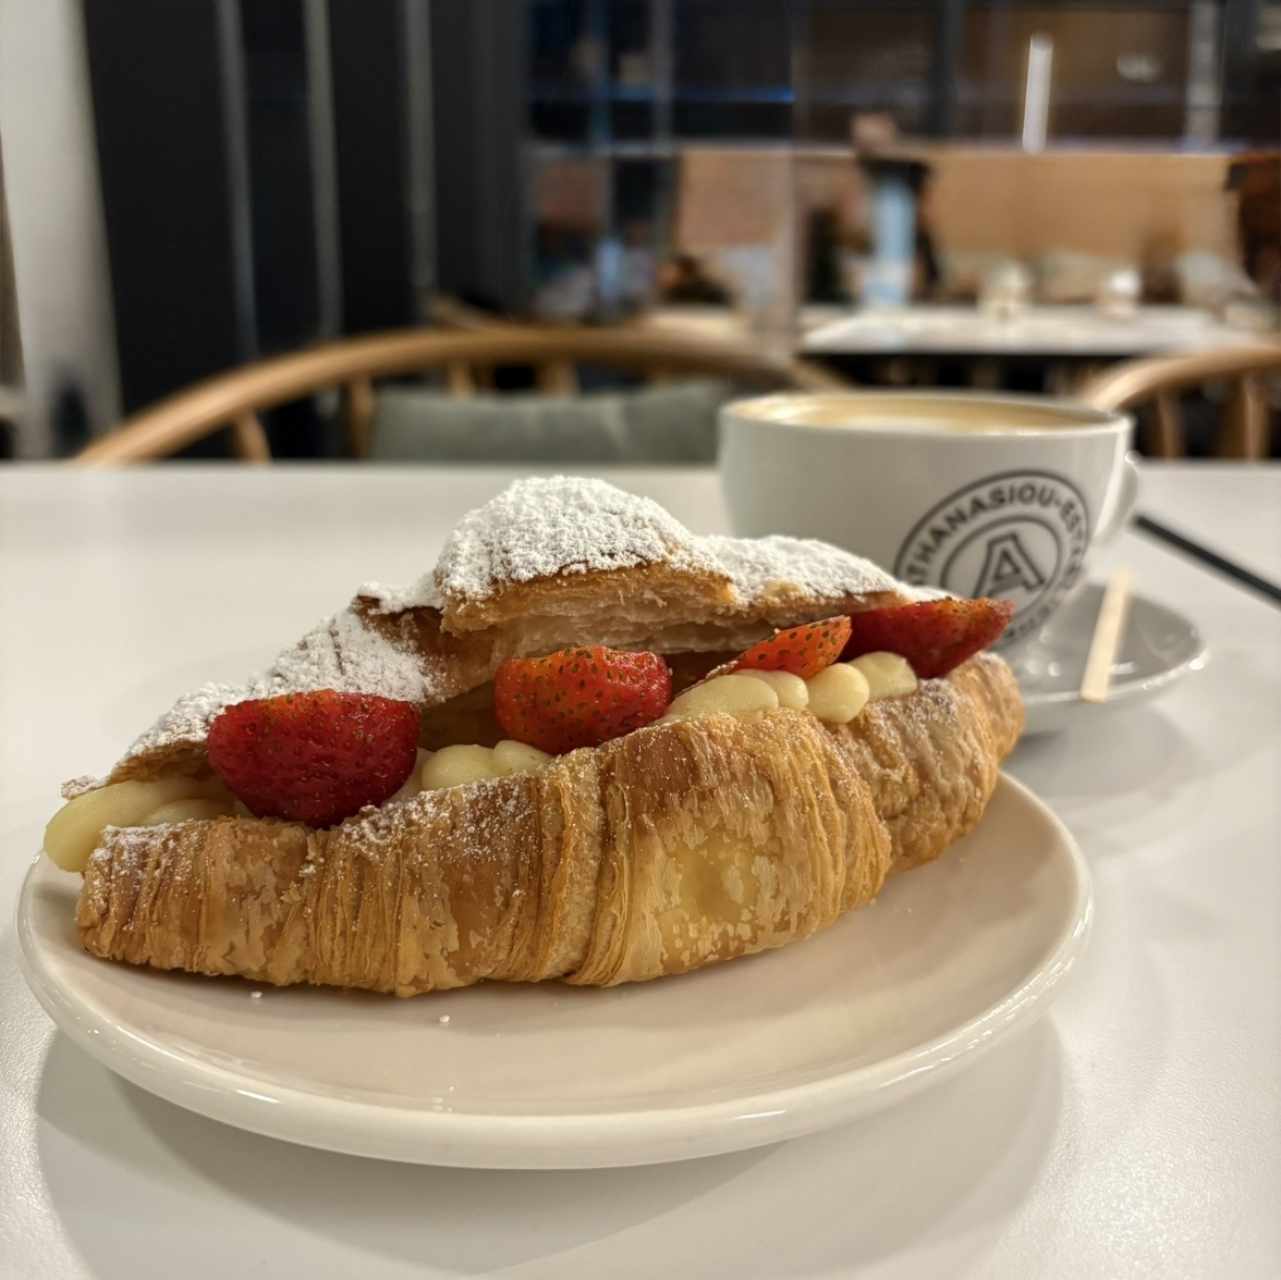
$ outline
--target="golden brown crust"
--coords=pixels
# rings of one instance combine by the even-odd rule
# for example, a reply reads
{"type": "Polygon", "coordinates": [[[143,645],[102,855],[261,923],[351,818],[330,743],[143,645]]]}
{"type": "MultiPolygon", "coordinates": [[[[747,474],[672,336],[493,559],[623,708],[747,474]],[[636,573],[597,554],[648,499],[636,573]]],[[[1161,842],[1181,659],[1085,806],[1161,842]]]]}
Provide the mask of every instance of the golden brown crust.
{"type": "MultiPolygon", "coordinates": [[[[931,859],[979,819],[1022,721],[1013,678],[1000,660],[980,658],[905,698],[874,704],[851,726],[828,729],[807,712],[776,710],[747,721],[724,717],[655,726],[556,760],[540,774],[493,780],[394,802],[323,832],[281,822],[233,818],[107,831],[87,870],[77,915],[84,946],[104,958],[212,974],[239,974],[276,984],[317,983],[410,994],[491,979],[609,984],[669,974],[802,938],[876,895],[887,873],[931,859]]],[[[503,660],[586,643],[672,654],[676,689],[779,627],[902,601],[907,590],[874,565],[824,544],[794,539],[696,538],[655,505],[587,479],[523,480],[459,523],[430,578],[408,589],[370,587],[347,610],[320,625],[245,686],[208,685],[185,696],[136,743],[109,780],[208,773],[204,736],[222,709],[250,697],[327,688],[412,700],[425,709],[424,745],[496,740],[491,679],[503,660]]]]}
{"type": "Polygon", "coordinates": [[[878,814],[889,830],[894,850],[894,873],[929,862],[978,823],[996,784],[1000,763],[1014,748],[1023,729],[1025,708],[1009,665],[995,655],[981,654],[953,671],[945,680],[924,681],[913,696],[872,702],[853,724],[832,729],[854,755],[857,770],[871,790],[878,814]]]}
{"type": "Polygon", "coordinates": [[[159,968],[244,976],[281,985],[306,982],[413,994],[491,979],[608,985],[674,973],[803,938],[875,896],[889,871],[932,859],[978,821],[996,782],[998,763],[1017,738],[1023,714],[1013,677],[1000,659],[980,657],[907,697],[872,704],[852,725],[828,729],[807,712],[774,711],[746,721],[723,716],[653,727],[561,758],[543,772],[431,792],[319,832],[285,823],[229,818],[109,832],[87,870],[77,915],[82,943],[95,955],[159,968]]]}

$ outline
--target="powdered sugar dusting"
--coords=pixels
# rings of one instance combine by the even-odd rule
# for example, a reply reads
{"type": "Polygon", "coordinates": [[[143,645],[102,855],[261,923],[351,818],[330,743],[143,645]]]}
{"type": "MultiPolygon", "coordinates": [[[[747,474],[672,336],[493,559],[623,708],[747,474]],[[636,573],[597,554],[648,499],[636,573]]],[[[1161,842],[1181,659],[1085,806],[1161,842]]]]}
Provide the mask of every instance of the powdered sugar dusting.
{"type": "Polygon", "coordinates": [[[477,601],[491,596],[504,585],[565,573],[628,568],[653,562],[731,578],[742,606],[786,595],[832,598],[892,591],[918,601],[945,595],[931,588],[907,587],[873,562],[817,540],[778,536],[755,539],[693,535],[654,501],[631,495],[601,481],[574,477],[519,480],[497,497],[464,517],[446,544],[436,568],[407,587],[370,582],[359,593],[375,602],[376,612],[393,613],[420,607],[442,608],[445,594],[477,601]]]}
{"type": "Polygon", "coordinates": [[[132,744],[124,759],[185,742],[202,743],[213,720],[227,707],[249,699],[324,689],[373,694],[408,701],[422,700],[427,687],[419,657],[399,647],[363,623],[351,609],[318,625],[295,646],[281,654],[266,671],[242,685],[210,683],[180,698],[174,706],[132,744]]]}
{"type": "Polygon", "coordinates": [[[505,584],[526,582],[559,574],[622,569],[659,563],[694,572],[717,573],[720,567],[694,536],[654,501],[623,492],[599,480],[563,476],[518,480],[496,498],[465,516],[447,540],[436,569],[435,581],[443,595],[479,600],[489,597],[505,584]]]}
{"type": "MultiPolygon", "coordinates": [[[[466,515],[446,542],[435,570],[406,588],[368,582],[359,593],[374,602],[374,613],[392,616],[419,607],[441,608],[445,596],[479,602],[506,585],[560,574],[623,569],[656,563],[729,581],[740,609],[797,598],[797,602],[890,592],[915,600],[938,598],[945,592],[905,586],[872,562],[822,542],[780,536],[752,539],[693,535],[658,504],[590,478],[561,477],[518,480],[490,502],[466,515]]],[[[437,657],[401,648],[349,609],[313,629],[260,675],[242,685],[208,684],[182,698],[132,745],[125,759],[175,744],[203,742],[212,720],[227,706],[250,698],[321,689],[371,693],[415,702],[432,697],[449,683],[437,657]]],[[[93,788],[93,780],[77,779],[74,794],[93,788]]]]}
{"type": "Polygon", "coordinates": [[[422,666],[415,655],[398,648],[382,635],[365,625],[358,615],[349,610],[313,628],[296,647],[283,653],[256,684],[257,696],[325,689],[372,694],[408,701],[420,700],[425,692],[422,666]]]}
{"type": "MultiPolygon", "coordinates": [[[[377,857],[380,851],[396,844],[405,830],[410,827],[417,827],[448,800],[444,790],[434,789],[416,793],[403,799],[393,799],[381,805],[367,808],[343,824],[345,834],[359,846],[363,856],[377,857]]],[[[314,866],[319,850],[311,850],[308,857],[308,866],[314,866]]]]}
{"type": "MultiPolygon", "coordinates": [[[[959,734],[969,732],[967,710],[970,698],[949,675],[921,679],[911,695],[871,700],[861,714],[879,720],[899,733],[914,736],[924,741],[945,737],[954,742],[959,734]]],[[[908,757],[918,761],[923,768],[937,769],[937,751],[908,748],[908,757]]],[[[949,774],[947,785],[954,785],[965,779],[965,773],[949,774]]]]}
{"type": "MultiPolygon", "coordinates": [[[[344,850],[376,865],[402,853],[407,836],[418,838],[410,857],[473,866],[500,856],[500,851],[510,851],[523,823],[536,811],[536,784],[527,774],[474,781],[446,789],[430,790],[364,810],[338,827],[308,840],[306,857],[296,873],[304,881],[327,870],[332,840],[340,840],[344,850]],[[448,839],[421,840],[423,833],[448,831],[448,839]]],[[[168,883],[191,873],[190,845],[174,838],[185,827],[208,819],[133,827],[106,827],[90,860],[85,890],[97,912],[106,913],[115,889],[128,884],[131,895],[159,864],[168,883]]]]}
{"type": "Polygon", "coordinates": [[[821,541],[777,535],[752,539],[710,535],[701,540],[708,552],[718,560],[745,606],[780,596],[799,595],[819,599],[892,592],[915,601],[940,598],[948,594],[931,588],[905,585],[872,561],[821,541]]]}
{"type": "Polygon", "coordinates": [[[64,800],[70,800],[99,788],[103,785],[104,780],[92,775],[81,775],[62,784],[60,794],[64,800]]]}
{"type": "Polygon", "coordinates": [[[394,613],[416,608],[440,608],[444,603],[437,585],[433,569],[408,586],[389,585],[373,581],[362,584],[358,596],[374,601],[375,613],[394,613]]]}
{"type": "Polygon", "coordinates": [[[493,858],[495,850],[509,844],[512,830],[531,813],[531,789],[539,785],[526,774],[482,781],[469,785],[485,789],[485,803],[463,807],[467,821],[455,829],[459,837],[443,850],[439,856],[470,863],[493,858]]]}
{"type": "Polygon", "coordinates": [[[901,583],[872,562],[820,541],[779,536],[750,539],[710,536],[703,539],[704,544],[731,579],[742,603],[750,605],[777,595],[802,595],[821,599],[902,590],[901,583]]]}
{"type": "MultiPolygon", "coordinates": [[[[456,859],[473,863],[486,859],[493,849],[509,839],[514,826],[530,812],[530,779],[526,774],[507,777],[483,779],[448,788],[426,790],[408,798],[366,809],[343,825],[343,836],[359,850],[360,856],[377,862],[390,850],[399,848],[407,832],[421,833],[434,823],[454,817],[448,842],[433,843],[429,856],[439,859],[456,859]]],[[[306,866],[314,867],[320,852],[314,849],[306,866]]]]}
{"type": "MultiPolygon", "coordinates": [[[[931,727],[943,722],[955,722],[961,707],[961,696],[954,684],[944,676],[920,681],[914,694],[908,697],[887,699],[883,705],[891,709],[900,726],[925,735],[930,732],[931,727]]],[[[874,702],[870,706],[882,705],[874,702]]]]}
{"type": "MultiPolygon", "coordinates": [[[[87,876],[86,888],[91,890],[93,907],[102,914],[108,910],[111,885],[128,883],[136,888],[141,881],[153,857],[159,853],[166,838],[183,823],[167,823],[148,826],[130,827],[107,826],[103,831],[97,848],[90,857],[94,872],[87,876]]],[[[181,875],[185,865],[182,860],[176,859],[169,871],[172,876],[181,875]]]]}
{"type": "Polygon", "coordinates": [[[198,742],[203,740],[213,719],[225,708],[252,696],[246,687],[222,683],[207,683],[183,696],[145,732],[136,739],[122,758],[126,759],[171,745],[189,741],[198,742]]]}

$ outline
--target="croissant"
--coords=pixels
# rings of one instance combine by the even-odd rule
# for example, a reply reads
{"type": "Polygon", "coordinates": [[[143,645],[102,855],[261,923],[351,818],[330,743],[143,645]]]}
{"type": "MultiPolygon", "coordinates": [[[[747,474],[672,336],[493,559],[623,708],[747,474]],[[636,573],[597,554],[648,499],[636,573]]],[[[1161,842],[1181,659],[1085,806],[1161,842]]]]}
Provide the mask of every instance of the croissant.
{"type": "MultiPolygon", "coordinates": [[[[492,980],[610,985],[674,974],[803,939],[877,896],[888,875],[928,862],[978,823],[1022,726],[1022,706],[1013,676],[1001,658],[983,652],[907,695],[872,701],[848,724],[825,724],[807,710],[777,709],[660,722],[555,758],[545,768],[402,796],[322,831],[298,823],[234,815],[104,829],[85,868],[76,921],[83,947],[104,959],[284,985],[310,983],[412,995],[492,980]]],[[[430,581],[404,593],[368,586],[344,614],[308,637],[246,688],[207,687],[177,704],[116,766],[108,781],[210,776],[203,738],[221,707],[283,688],[344,687],[411,697],[423,707],[423,742],[480,741],[495,737],[490,680],[503,658],[573,643],[607,643],[668,653],[678,685],[698,678],[728,650],[768,635],[773,627],[911,597],[872,565],[819,544],[774,539],[769,546],[694,538],[657,508],[586,482],[530,481],[516,503],[518,518],[538,498],[533,534],[500,508],[452,541],[430,581]],[[593,501],[590,535],[606,541],[613,563],[581,563],[582,537],[521,562],[523,551],[584,501],[593,501]],[[611,525],[600,504],[623,513],[611,525]]]]}

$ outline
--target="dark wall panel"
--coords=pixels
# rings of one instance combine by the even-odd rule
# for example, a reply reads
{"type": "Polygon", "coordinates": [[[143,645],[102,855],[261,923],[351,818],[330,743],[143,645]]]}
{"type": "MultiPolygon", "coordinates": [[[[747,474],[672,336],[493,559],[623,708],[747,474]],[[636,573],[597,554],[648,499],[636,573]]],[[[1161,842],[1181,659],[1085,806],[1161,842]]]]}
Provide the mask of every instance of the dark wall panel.
{"type": "Polygon", "coordinates": [[[409,324],[414,318],[408,149],[409,137],[406,85],[406,21],[403,0],[330,0],[329,9],[339,210],[340,257],[343,264],[343,331],[353,333],[409,324]]]}
{"type": "Polygon", "coordinates": [[[110,263],[124,407],[130,412],[192,381],[238,362],[253,351],[253,333],[248,331],[243,284],[247,264],[239,261],[228,154],[226,83],[219,50],[224,37],[216,0],[131,0],[126,4],[87,0],[84,9],[110,263]]]}
{"type": "Polygon", "coordinates": [[[435,211],[438,283],[441,290],[501,311],[519,311],[528,302],[530,249],[521,148],[528,126],[526,5],[508,0],[434,0],[431,9],[431,70],[435,147],[435,211]]]}
{"type": "Polygon", "coordinates": [[[239,0],[245,56],[245,82],[255,288],[254,293],[259,344],[263,354],[290,349],[320,336],[316,229],[303,5],[293,0],[239,0]]]}

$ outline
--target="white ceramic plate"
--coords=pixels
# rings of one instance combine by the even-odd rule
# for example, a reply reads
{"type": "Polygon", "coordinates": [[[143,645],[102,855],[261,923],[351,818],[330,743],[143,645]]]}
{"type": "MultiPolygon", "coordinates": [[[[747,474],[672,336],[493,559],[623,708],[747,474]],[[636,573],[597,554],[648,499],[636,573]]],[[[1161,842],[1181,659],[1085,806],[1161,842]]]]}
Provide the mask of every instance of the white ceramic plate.
{"type": "Polygon", "coordinates": [[[1025,736],[1062,731],[1085,719],[1097,719],[1112,712],[1155,698],[1184,676],[1204,666],[1208,656],[1205,642],[1194,624],[1174,610],[1139,595],[1131,598],[1124,632],[1112,673],[1109,700],[1099,704],[1084,703],[1078,694],[1104,589],[1100,583],[1090,583],[1056,615],[1048,627],[1014,662],[1026,708],[1025,736]]]}
{"type": "Polygon", "coordinates": [[[1086,943],[1091,911],[1088,870],[1068,831],[1031,792],[1004,776],[980,827],[936,863],[892,880],[876,903],[808,942],[682,977],[606,990],[496,984],[409,1000],[315,989],[260,990],[246,982],[157,973],[94,960],[76,942],[72,918],[79,881],[40,858],[27,877],[19,907],[19,940],[27,980],[58,1026],[87,1052],[139,1086],[194,1111],[253,1131],[318,1147],[418,1163],[503,1168],[603,1167],[680,1159],[751,1147],[825,1128],[883,1107],[950,1074],[1041,1013],[1086,943]]]}

